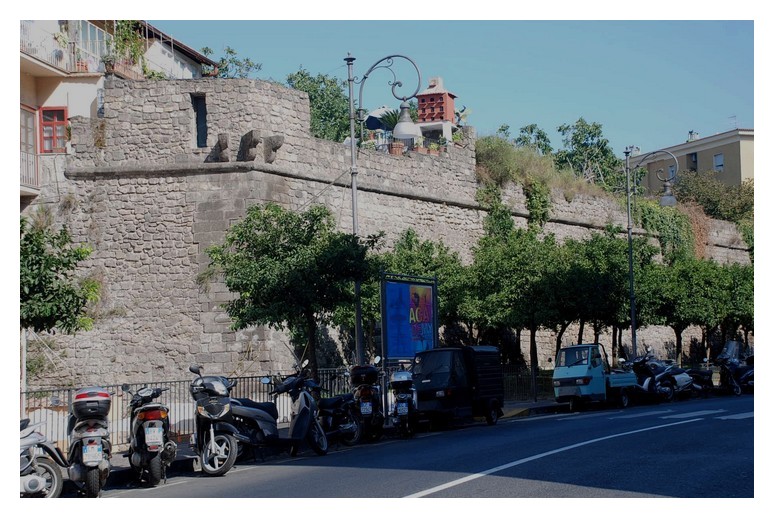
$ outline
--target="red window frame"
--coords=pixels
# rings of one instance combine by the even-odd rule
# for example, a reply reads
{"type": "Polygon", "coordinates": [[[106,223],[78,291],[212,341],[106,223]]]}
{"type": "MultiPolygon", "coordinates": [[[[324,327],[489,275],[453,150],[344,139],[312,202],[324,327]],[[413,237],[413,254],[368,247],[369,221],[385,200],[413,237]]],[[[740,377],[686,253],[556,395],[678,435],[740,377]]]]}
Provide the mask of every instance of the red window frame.
{"type": "Polygon", "coordinates": [[[67,107],[41,107],[39,110],[39,131],[40,153],[64,153],[67,136],[68,114],[67,107]]]}

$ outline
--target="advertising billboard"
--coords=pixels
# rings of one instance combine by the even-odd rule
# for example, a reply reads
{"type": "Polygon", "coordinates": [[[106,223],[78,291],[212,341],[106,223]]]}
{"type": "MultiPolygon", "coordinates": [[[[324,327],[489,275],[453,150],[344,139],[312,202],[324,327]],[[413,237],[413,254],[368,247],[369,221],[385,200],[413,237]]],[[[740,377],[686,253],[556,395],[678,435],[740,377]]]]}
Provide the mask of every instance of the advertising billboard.
{"type": "Polygon", "coordinates": [[[391,274],[384,274],[382,278],[382,324],[384,356],[389,359],[410,359],[417,352],[434,348],[437,344],[437,292],[435,280],[391,274]]]}

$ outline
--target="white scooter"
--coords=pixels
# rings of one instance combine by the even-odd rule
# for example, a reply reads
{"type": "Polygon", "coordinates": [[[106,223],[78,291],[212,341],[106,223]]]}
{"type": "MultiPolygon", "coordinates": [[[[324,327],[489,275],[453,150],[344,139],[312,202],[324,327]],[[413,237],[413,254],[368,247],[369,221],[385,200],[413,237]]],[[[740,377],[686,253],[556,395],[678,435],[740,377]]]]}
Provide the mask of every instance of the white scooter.
{"type": "Polygon", "coordinates": [[[66,469],[68,465],[63,454],[55,444],[47,439],[45,435],[35,430],[45,423],[41,422],[30,425],[30,419],[21,419],[20,424],[20,497],[56,498],[60,495],[63,487],[63,479],[62,468],[66,469]]]}
{"type": "Polygon", "coordinates": [[[111,395],[106,389],[99,387],[89,387],[77,390],[68,423],[68,433],[70,437],[70,445],[68,455],[69,466],[68,473],[70,480],[74,482],[84,491],[86,496],[92,498],[98,497],[107,480],[110,471],[111,445],[108,427],[108,419],[111,403],[111,395]]]}

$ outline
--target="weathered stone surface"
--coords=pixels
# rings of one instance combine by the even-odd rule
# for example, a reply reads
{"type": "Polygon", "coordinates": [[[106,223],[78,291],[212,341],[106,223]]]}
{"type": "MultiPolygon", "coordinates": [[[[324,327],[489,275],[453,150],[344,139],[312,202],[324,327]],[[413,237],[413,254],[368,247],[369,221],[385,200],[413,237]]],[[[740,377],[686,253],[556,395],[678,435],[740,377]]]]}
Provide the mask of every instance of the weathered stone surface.
{"type": "MultiPolygon", "coordinates": [[[[41,161],[46,185],[34,205],[51,205],[58,221],[68,225],[76,242],[90,243],[94,250],[82,273],[97,273],[104,289],[94,329],[71,337],[56,335],[57,342],[67,350],[63,366],[42,380],[30,380],[41,386],[188,378],[187,365],[200,362],[209,372],[233,375],[263,374],[289,369],[288,338],[281,332],[264,328],[233,331],[221,305],[234,297],[217,278],[206,289],[196,281],[208,264],[207,247],[222,241],[226,231],[253,204],[272,201],[294,210],[306,209],[313,202],[330,207],[342,231],[352,230],[349,146],[310,137],[308,96],[272,83],[249,80],[124,81],[116,78],[106,84],[104,120],[72,119],[74,153],[63,164],[61,156],[41,161]],[[247,133],[272,148],[271,163],[207,160],[224,150],[224,141],[240,142],[247,133]],[[204,95],[207,102],[208,148],[197,148],[191,94],[204,95]]],[[[452,147],[438,158],[419,154],[405,158],[361,149],[358,158],[358,222],[362,235],[384,231],[388,246],[407,228],[414,228],[422,239],[441,240],[469,262],[472,246],[481,234],[484,214],[475,201],[477,187],[472,135],[464,147],[452,147]]],[[[555,191],[550,222],[545,227],[559,239],[582,238],[611,224],[626,228],[626,213],[615,201],[577,195],[570,202],[555,191]]],[[[749,262],[742,242],[733,225],[713,221],[708,249],[711,256],[722,262],[749,262]]],[[[526,226],[525,196],[520,188],[507,188],[504,195],[518,226],[526,226]]],[[[675,338],[668,328],[641,330],[639,343],[659,347],[675,338]]],[[[545,367],[555,345],[551,332],[539,333],[540,364],[545,367]]],[[[699,332],[691,329],[682,335],[685,341],[699,332]]],[[[578,335],[570,328],[565,335],[569,341],[578,335]]]]}

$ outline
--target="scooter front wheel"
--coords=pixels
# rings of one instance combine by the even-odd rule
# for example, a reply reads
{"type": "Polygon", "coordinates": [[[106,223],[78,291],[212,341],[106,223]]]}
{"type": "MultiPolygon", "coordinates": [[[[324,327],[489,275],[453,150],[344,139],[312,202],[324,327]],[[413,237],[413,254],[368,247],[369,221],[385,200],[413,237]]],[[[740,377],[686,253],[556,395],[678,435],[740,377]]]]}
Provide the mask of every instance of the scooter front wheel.
{"type": "Polygon", "coordinates": [[[200,456],[201,468],[204,473],[211,476],[221,476],[228,472],[233,466],[236,460],[238,447],[237,446],[237,441],[233,436],[223,433],[218,433],[202,446],[202,450],[200,456]]]}
{"type": "Polygon", "coordinates": [[[55,462],[48,458],[42,457],[38,457],[35,462],[36,466],[35,473],[45,480],[45,486],[42,490],[35,493],[29,494],[22,493],[23,496],[49,498],[57,498],[61,493],[63,486],[63,476],[59,467],[55,462]]]}
{"type": "Polygon", "coordinates": [[[340,439],[341,443],[347,446],[353,446],[360,442],[363,431],[363,426],[361,421],[350,409],[345,413],[339,428],[344,430],[340,439]]]}
{"type": "Polygon", "coordinates": [[[318,421],[314,421],[311,425],[308,432],[307,439],[311,447],[316,454],[321,456],[327,454],[328,448],[328,441],[327,436],[318,421]]]}

